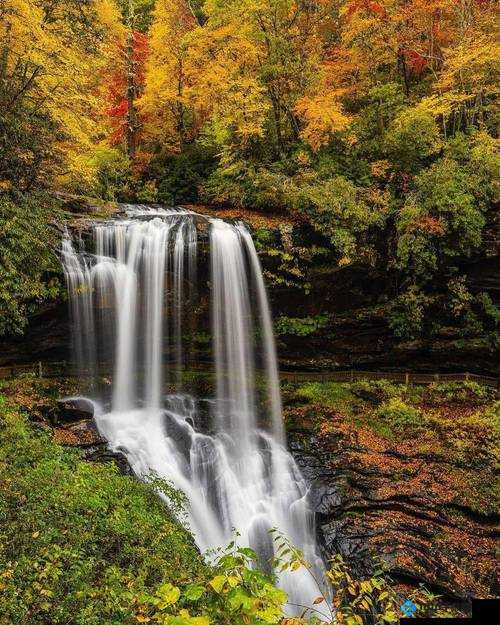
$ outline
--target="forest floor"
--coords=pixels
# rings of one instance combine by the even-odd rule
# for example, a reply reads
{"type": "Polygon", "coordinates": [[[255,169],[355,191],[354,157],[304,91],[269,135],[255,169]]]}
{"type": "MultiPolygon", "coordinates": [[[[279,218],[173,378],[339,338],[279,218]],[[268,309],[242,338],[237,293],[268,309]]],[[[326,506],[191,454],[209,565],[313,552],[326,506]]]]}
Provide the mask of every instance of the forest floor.
{"type": "MultiPolygon", "coordinates": [[[[315,382],[282,384],[286,423],[291,449],[311,485],[311,500],[316,511],[319,533],[325,555],[341,554],[358,578],[370,576],[376,558],[380,558],[402,595],[423,584],[460,610],[473,597],[498,596],[499,587],[496,569],[496,545],[500,517],[497,466],[499,451],[499,407],[496,390],[470,382],[423,386],[395,385],[385,381],[355,383],[315,382]]],[[[67,448],[79,448],[82,459],[114,462],[122,473],[128,473],[128,464],[123,456],[110,453],[88,414],[69,408],[57,400],[77,392],[77,379],[41,379],[33,375],[22,375],[12,380],[0,382],[0,393],[38,429],[46,431],[54,442],[67,448]]],[[[211,378],[194,372],[191,376],[200,394],[210,396],[211,378]]]]}
{"type": "Polygon", "coordinates": [[[350,384],[332,383],[287,384],[284,391],[285,412],[291,445],[300,465],[312,484],[311,492],[326,553],[343,553],[353,567],[362,570],[368,566],[372,555],[382,557],[394,579],[413,587],[421,583],[457,603],[471,599],[497,596],[499,591],[496,562],[499,515],[499,486],[497,470],[500,414],[495,390],[472,383],[455,383],[416,387],[369,381],[350,384]]]}

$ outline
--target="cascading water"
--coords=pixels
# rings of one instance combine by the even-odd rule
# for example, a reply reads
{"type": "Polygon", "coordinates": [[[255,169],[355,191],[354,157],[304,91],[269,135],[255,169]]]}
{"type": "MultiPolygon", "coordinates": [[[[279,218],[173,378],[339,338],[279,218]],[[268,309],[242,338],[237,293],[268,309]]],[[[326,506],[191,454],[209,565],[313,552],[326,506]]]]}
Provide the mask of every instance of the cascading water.
{"type": "MultiPolygon", "coordinates": [[[[84,249],[76,251],[69,237],[63,241],[63,262],[70,296],[75,354],[79,370],[90,376],[98,429],[113,450],[123,451],[135,473],[145,479],[153,473],[172,482],[189,500],[188,521],[201,551],[227,545],[237,530],[239,542],[256,550],[262,567],[266,568],[274,555],[270,530],[277,527],[302,551],[317,573],[323,574],[323,564],[316,545],[313,515],[308,504],[306,483],[285,446],[275,347],[269,306],[259,261],[251,236],[242,224],[234,225],[185,211],[127,206],[128,218],[94,225],[93,253],[84,249]],[[183,372],[192,367],[190,349],[194,319],[203,297],[198,294],[198,273],[204,273],[200,247],[208,245],[210,258],[209,286],[212,345],[216,385],[215,398],[203,399],[183,392],[183,372]],[[109,389],[108,371],[112,372],[111,393],[109,389]],[[197,231],[208,233],[202,242],[197,231]],[[202,416],[209,405],[209,418],[202,416]]],[[[317,583],[305,569],[280,574],[280,584],[288,592],[290,604],[311,605],[319,593],[317,583]]]]}

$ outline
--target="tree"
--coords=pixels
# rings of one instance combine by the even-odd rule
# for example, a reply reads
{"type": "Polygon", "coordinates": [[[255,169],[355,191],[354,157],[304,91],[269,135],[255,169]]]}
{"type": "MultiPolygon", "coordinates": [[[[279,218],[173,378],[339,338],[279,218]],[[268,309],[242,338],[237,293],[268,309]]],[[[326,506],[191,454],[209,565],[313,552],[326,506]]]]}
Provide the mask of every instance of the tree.
{"type": "Polygon", "coordinates": [[[7,149],[0,158],[0,170],[5,184],[13,184],[22,188],[31,188],[39,182],[47,184],[56,177],[61,183],[90,180],[93,174],[88,158],[94,144],[102,137],[106,124],[100,88],[104,69],[112,52],[114,33],[120,29],[118,13],[112,0],[54,1],[34,0],[2,0],[0,7],[0,76],[1,120],[4,144],[15,151],[11,155],[7,149]]]}
{"type": "Polygon", "coordinates": [[[43,300],[56,296],[59,291],[55,274],[60,264],[54,251],[61,234],[53,224],[61,215],[58,204],[45,190],[89,191],[95,181],[97,168],[93,158],[96,148],[109,132],[103,86],[105,71],[114,53],[114,44],[121,32],[119,13],[113,0],[0,0],[0,283],[0,333],[22,331],[33,308],[43,300]]]}
{"type": "Polygon", "coordinates": [[[144,92],[138,103],[141,113],[146,120],[145,127],[145,140],[155,142],[163,148],[169,151],[179,152],[191,137],[196,126],[195,117],[187,90],[189,86],[186,68],[188,49],[186,36],[195,26],[195,19],[185,0],[158,0],[155,7],[152,25],[150,31],[150,50],[146,68],[146,84],[144,92]]]}

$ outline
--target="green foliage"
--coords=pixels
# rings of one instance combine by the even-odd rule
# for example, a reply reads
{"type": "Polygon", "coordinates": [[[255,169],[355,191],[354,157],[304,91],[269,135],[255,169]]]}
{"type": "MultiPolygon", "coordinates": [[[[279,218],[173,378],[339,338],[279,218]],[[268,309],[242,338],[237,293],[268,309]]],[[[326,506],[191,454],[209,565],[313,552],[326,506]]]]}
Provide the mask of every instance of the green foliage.
{"type": "Polygon", "coordinates": [[[194,203],[199,200],[199,187],[213,167],[213,155],[209,149],[205,149],[197,145],[188,148],[180,154],[165,155],[156,157],[150,165],[151,177],[157,181],[158,191],[158,202],[169,205],[173,205],[181,203],[194,203]]]}
{"type": "Polygon", "coordinates": [[[377,406],[384,402],[394,398],[403,398],[406,400],[418,400],[421,396],[424,387],[408,386],[394,383],[390,381],[381,379],[383,380],[363,380],[351,383],[349,387],[353,395],[362,399],[373,405],[377,406]]]}
{"type": "Polygon", "coordinates": [[[415,432],[423,428],[425,424],[425,419],[421,411],[417,408],[406,403],[402,398],[394,397],[384,402],[376,409],[375,419],[380,419],[380,424],[375,426],[376,431],[383,435],[391,436],[403,430],[408,433],[410,431],[415,432]]]}
{"type": "Polygon", "coordinates": [[[403,109],[405,98],[402,87],[399,83],[387,82],[387,83],[375,86],[370,89],[366,103],[363,107],[355,124],[356,133],[362,141],[364,146],[367,146],[371,152],[382,158],[384,151],[384,140],[388,127],[391,123],[396,115],[403,109]]]}
{"type": "Polygon", "coordinates": [[[255,233],[256,247],[261,256],[265,258],[265,277],[269,284],[278,287],[283,286],[300,289],[306,294],[310,294],[311,286],[309,279],[309,269],[321,258],[328,254],[328,250],[310,241],[308,235],[291,224],[285,222],[279,224],[278,228],[272,231],[267,229],[260,229],[255,233]]]}
{"type": "Polygon", "coordinates": [[[99,197],[106,200],[116,200],[130,184],[129,175],[130,164],[128,158],[124,153],[117,149],[104,146],[95,150],[90,161],[96,172],[96,185],[93,192],[99,197]]]}
{"type": "Polygon", "coordinates": [[[467,256],[481,244],[485,219],[472,194],[472,180],[456,161],[444,158],[419,174],[415,180],[415,190],[407,199],[399,217],[397,225],[399,235],[397,252],[399,268],[424,280],[429,278],[438,270],[449,264],[450,260],[457,256],[467,256]]]}
{"type": "Polygon", "coordinates": [[[0,623],[7,625],[36,624],[56,625],[69,622],[85,625],[108,623],[135,623],[136,595],[155,589],[162,580],[189,580],[202,575],[206,569],[189,535],[169,514],[150,486],[119,475],[113,465],[92,465],[81,460],[77,453],[66,451],[51,442],[47,433],[31,431],[21,415],[2,399],[0,407],[0,514],[1,520],[0,577],[3,587],[0,596],[0,623]]]}
{"type": "Polygon", "coordinates": [[[124,17],[125,21],[132,21],[134,29],[140,32],[147,32],[152,22],[152,15],[153,13],[155,0],[117,0],[117,3],[124,17]]]}
{"type": "Polygon", "coordinates": [[[382,202],[372,201],[365,189],[360,188],[342,176],[337,176],[323,180],[318,179],[296,184],[287,184],[287,203],[294,210],[306,215],[316,230],[327,237],[339,255],[350,262],[359,256],[359,247],[370,228],[376,225],[381,226],[384,220],[385,206],[381,197],[376,199],[382,202]]]}
{"type": "Polygon", "coordinates": [[[473,402],[483,404],[491,402],[497,395],[496,389],[479,384],[473,381],[459,382],[437,383],[432,384],[428,387],[426,396],[434,402],[445,404],[460,402],[473,402]]]}
{"type": "Polygon", "coordinates": [[[316,333],[327,325],[329,321],[329,315],[325,314],[321,314],[314,317],[298,318],[293,318],[282,315],[275,320],[275,333],[279,335],[309,336],[316,333]]]}
{"type": "Polygon", "coordinates": [[[438,152],[442,145],[439,129],[434,117],[430,112],[411,107],[403,110],[396,116],[388,129],[385,140],[385,149],[392,162],[402,169],[409,171],[417,171],[427,159],[438,152]]]}
{"type": "Polygon", "coordinates": [[[383,194],[371,193],[365,188],[359,187],[343,176],[321,176],[312,169],[293,175],[298,165],[296,161],[284,161],[275,165],[272,169],[257,168],[239,161],[234,161],[222,171],[216,170],[204,190],[207,199],[220,203],[227,203],[256,208],[268,208],[285,206],[290,210],[306,218],[316,231],[326,238],[333,247],[337,255],[345,259],[345,264],[359,257],[364,249],[366,235],[372,227],[381,227],[384,222],[387,211],[386,199],[383,194]]]}
{"type": "MultiPolygon", "coordinates": [[[[0,193],[3,187],[9,189],[13,188],[25,191],[39,186],[48,184],[53,176],[61,171],[62,155],[58,147],[54,145],[54,140],[58,134],[57,127],[49,116],[24,101],[16,101],[14,106],[7,107],[8,93],[3,91],[8,85],[0,79],[0,193]]],[[[20,88],[11,84],[7,88],[12,89],[20,88]]]]}
{"type": "Polygon", "coordinates": [[[426,310],[429,304],[429,297],[422,293],[418,286],[412,285],[395,299],[391,307],[389,315],[389,324],[393,331],[395,336],[404,340],[411,340],[420,336],[423,331],[426,310]]]}
{"type": "Polygon", "coordinates": [[[351,391],[350,385],[334,382],[309,382],[298,387],[295,392],[297,397],[302,400],[306,400],[314,404],[319,404],[325,406],[330,406],[342,410],[347,410],[351,405],[356,403],[353,395],[351,391]]]}
{"type": "Polygon", "coordinates": [[[283,607],[287,598],[286,593],[275,586],[273,579],[254,568],[257,558],[256,554],[249,548],[238,547],[233,543],[219,553],[213,564],[215,575],[207,578],[201,578],[190,584],[179,586],[168,582],[161,585],[152,596],[144,594],[140,597],[139,613],[143,622],[151,621],[167,625],[207,625],[211,623],[221,625],[273,625],[281,622],[283,607]],[[201,608],[204,614],[199,614],[201,608]]]}
{"type": "Polygon", "coordinates": [[[0,193],[0,335],[8,333],[22,333],[27,323],[29,314],[44,301],[60,295],[60,285],[59,281],[60,265],[56,252],[60,243],[60,233],[54,225],[61,213],[58,204],[43,193],[34,193],[30,195],[15,193],[0,193]]]}
{"type": "Polygon", "coordinates": [[[280,202],[278,198],[273,199],[268,178],[272,174],[264,169],[260,170],[251,163],[241,159],[237,155],[225,151],[221,156],[219,164],[200,185],[200,200],[223,205],[227,204],[241,207],[264,208],[272,208],[278,206],[280,202]]]}

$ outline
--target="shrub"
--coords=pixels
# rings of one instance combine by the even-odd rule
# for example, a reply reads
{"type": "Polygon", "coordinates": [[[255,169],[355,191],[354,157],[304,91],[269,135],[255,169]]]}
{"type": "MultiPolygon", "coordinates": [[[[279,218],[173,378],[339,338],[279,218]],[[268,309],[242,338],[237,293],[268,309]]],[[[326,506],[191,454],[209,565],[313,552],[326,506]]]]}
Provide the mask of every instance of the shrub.
{"type": "Polygon", "coordinates": [[[300,386],[296,391],[296,395],[300,398],[306,399],[310,402],[341,409],[347,409],[352,404],[356,403],[351,393],[349,385],[335,382],[310,382],[300,386]]]}
{"type": "Polygon", "coordinates": [[[406,108],[400,112],[390,125],[386,136],[385,147],[392,162],[396,163],[403,169],[414,171],[431,156],[437,153],[442,145],[439,129],[434,117],[430,112],[416,108],[406,108]]]}
{"type": "Polygon", "coordinates": [[[130,163],[128,157],[118,149],[102,146],[95,150],[92,156],[91,163],[92,167],[96,170],[96,185],[93,190],[93,193],[106,200],[116,200],[130,184],[130,163]]]}
{"type": "Polygon", "coordinates": [[[135,623],[136,606],[131,597],[153,590],[164,581],[191,580],[204,574],[207,570],[190,536],[168,512],[151,487],[130,478],[121,477],[113,465],[92,465],[81,460],[78,454],[54,445],[45,431],[32,432],[20,414],[3,399],[0,404],[0,573],[0,624],[5,625],[57,625],[70,622],[78,625],[123,624],[135,623]]]}
{"type": "Polygon", "coordinates": [[[429,305],[430,299],[420,290],[418,286],[412,285],[394,300],[389,313],[389,325],[396,337],[405,340],[412,340],[421,336],[423,332],[426,311],[429,305]]]}
{"type": "Polygon", "coordinates": [[[308,336],[313,334],[328,324],[329,320],[329,315],[325,314],[321,314],[314,317],[298,318],[292,318],[285,316],[278,317],[275,322],[275,330],[276,334],[281,335],[308,336]]]}
{"type": "Polygon", "coordinates": [[[421,172],[415,179],[415,190],[408,197],[399,215],[397,226],[398,233],[397,260],[399,268],[414,277],[426,278],[431,276],[442,267],[447,267],[454,257],[468,256],[481,245],[485,221],[481,204],[476,201],[473,192],[473,179],[455,160],[444,158],[421,172]]]}
{"type": "Polygon", "coordinates": [[[470,402],[484,404],[488,403],[497,396],[497,390],[490,387],[479,384],[473,381],[438,383],[429,385],[426,395],[432,402],[447,404],[451,402],[470,402]]]}
{"type": "Polygon", "coordinates": [[[387,380],[362,380],[351,384],[351,390],[354,395],[368,401],[373,404],[379,404],[390,398],[399,397],[404,393],[406,389],[400,385],[397,385],[387,380]]]}
{"type": "Polygon", "coordinates": [[[375,417],[382,420],[382,424],[389,428],[391,433],[412,430],[417,430],[422,429],[425,421],[425,417],[420,410],[408,404],[402,398],[394,397],[384,402],[377,409],[375,417]]]}
{"type": "Polygon", "coordinates": [[[5,194],[0,193],[0,335],[8,333],[22,333],[27,324],[28,316],[44,301],[58,296],[61,290],[59,278],[60,270],[60,263],[56,253],[59,246],[60,233],[55,226],[55,221],[62,215],[58,204],[46,194],[38,193],[29,195],[17,193],[5,194]]]}

